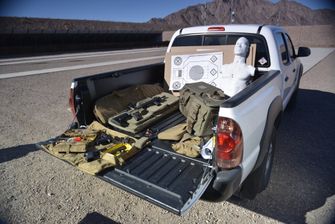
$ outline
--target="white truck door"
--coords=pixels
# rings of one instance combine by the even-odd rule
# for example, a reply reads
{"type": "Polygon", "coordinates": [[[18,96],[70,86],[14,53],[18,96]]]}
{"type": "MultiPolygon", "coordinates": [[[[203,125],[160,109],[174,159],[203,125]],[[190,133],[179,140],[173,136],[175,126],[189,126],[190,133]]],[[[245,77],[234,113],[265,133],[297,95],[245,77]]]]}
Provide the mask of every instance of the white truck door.
{"type": "Polygon", "coordinates": [[[278,50],[280,55],[278,56],[281,60],[281,68],[283,75],[283,93],[284,101],[285,101],[289,100],[287,98],[292,89],[294,83],[297,70],[293,58],[291,59],[289,55],[289,50],[287,46],[284,34],[280,32],[279,32],[275,34],[277,45],[278,50]]]}
{"type": "MultiPolygon", "coordinates": [[[[290,83],[292,83],[294,86],[297,81],[299,75],[298,73],[299,67],[298,69],[299,64],[296,59],[293,43],[292,43],[291,39],[287,33],[284,34],[284,35],[288,52],[289,60],[292,65],[292,73],[290,73],[292,79],[290,83]]],[[[292,90],[293,92],[293,88],[294,89],[292,85],[292,90]]]]}

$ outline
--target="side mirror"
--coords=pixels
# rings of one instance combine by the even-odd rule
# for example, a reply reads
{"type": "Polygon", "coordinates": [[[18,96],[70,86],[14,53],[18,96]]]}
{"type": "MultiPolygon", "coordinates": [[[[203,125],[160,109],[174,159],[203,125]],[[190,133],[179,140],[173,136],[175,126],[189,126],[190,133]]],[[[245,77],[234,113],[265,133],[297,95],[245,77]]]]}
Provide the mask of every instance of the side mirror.
{"type": "Polygon", "coordinates": [[[311,53],[310,48],[306,47],[300,47],[299,46],[298,51],[297,57],[306,57],[310,55],[311,53]]]}

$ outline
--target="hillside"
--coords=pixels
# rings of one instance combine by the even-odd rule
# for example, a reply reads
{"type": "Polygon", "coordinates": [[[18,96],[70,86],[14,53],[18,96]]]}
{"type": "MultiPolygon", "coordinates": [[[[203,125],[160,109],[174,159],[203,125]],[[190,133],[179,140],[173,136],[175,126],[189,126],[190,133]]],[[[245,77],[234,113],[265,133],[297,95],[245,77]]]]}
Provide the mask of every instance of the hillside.
{"type": "Polygon", "coordinates": [[[78,33],[104,33],[127,32],[161,32],[163,27],[168,29],[170,26],[166,24],[159,27],[153,25],[149,23],[133,23],[123,22],[103,21],[81,20],[59,19],[36,18],[18,17],[0,17],[0,33],[71,33],[69,34],[78,33]]]}
{"type": "Polygon", "coordinates": [[[76,20],[54,19],[30,18],[6,17],[0,17],[0,33],[102,33],[125,32],[160,32],[166,30],[174,30],[178,28],[197,25],[216,24],[226,24],[231,22],[231,10],[235,12],[234,23],[246,24],[247,23],[270,24],[286,26],[307,25],[316,25],[335,24],[335,10],[326,9],[322,10],[313,10],[305,6],[294,1],[282,0],[275,4],[268,0],[214,0],[205,4],[200,4],[191,6],[171,14],[163,18],[154,18],[146,23],[135,23],[104,21],[76,20]]]}
{"type": "Polygon", "coordinates": [[[335,24],[335,10],[326,9],[320,10],[313,10],[301,4],[294,1],[282,0],[275,4],[268,0],[214,0],[206,4],[200,4],[188,7],[177,12],[171,14],[162,19],[153,19],[148,22],[156,25],[180,27],[209,24],[223,24],[230,23],[231,19],[231,11],[235,11],[234,23],[246,24],[247,23],[270,24],[286,26],[305,25],[316,25],[335,24]]]}

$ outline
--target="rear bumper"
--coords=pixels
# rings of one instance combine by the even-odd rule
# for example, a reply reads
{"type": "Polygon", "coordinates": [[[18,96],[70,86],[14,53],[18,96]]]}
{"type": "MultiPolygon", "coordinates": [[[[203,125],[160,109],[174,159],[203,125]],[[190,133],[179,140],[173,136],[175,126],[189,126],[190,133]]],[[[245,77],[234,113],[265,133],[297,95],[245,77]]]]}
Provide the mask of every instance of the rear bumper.
{"type": "Polygon", "coordinates": [[[213,201],[223,201],[229,199],[236,191],[239,187],[242,175],[242,171],[241,167],[238,167],[231,170],[223,170],[218,172],[215,179],[212,182],[208,188],[204,196],[205,201],[206,200],[213,201]]]}

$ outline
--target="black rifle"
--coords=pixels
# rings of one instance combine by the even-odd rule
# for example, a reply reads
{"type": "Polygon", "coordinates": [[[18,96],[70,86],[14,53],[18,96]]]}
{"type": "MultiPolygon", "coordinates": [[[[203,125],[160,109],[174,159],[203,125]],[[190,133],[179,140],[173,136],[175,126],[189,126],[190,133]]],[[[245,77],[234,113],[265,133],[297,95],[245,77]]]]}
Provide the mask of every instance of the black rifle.
{"type": "MultiPolygon", "coordinates": [[[[84,154],[85,158],[86,161],[89,162],[100,158],[101,157],[101,153],[106,150],[111,148],[111,146],[107,147],[105,147],[101,149],[94,151],[89,151],[84,154]]],[[[125,150],[126,148],[126,146],[124,145],[122,145],[118,147],[113,149],[114,152],[119,151],[125,150]]]]}

